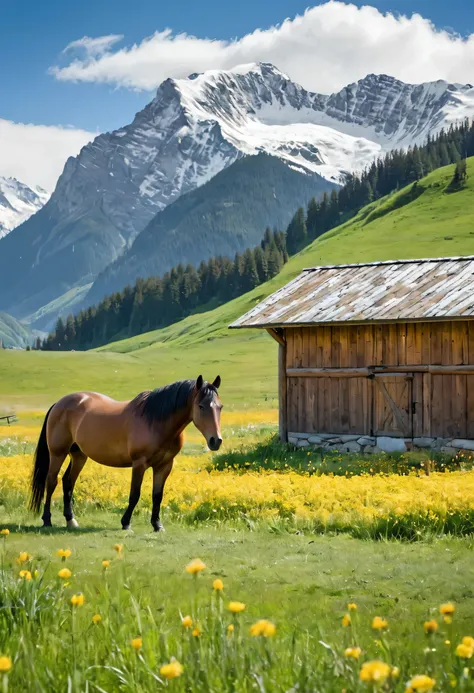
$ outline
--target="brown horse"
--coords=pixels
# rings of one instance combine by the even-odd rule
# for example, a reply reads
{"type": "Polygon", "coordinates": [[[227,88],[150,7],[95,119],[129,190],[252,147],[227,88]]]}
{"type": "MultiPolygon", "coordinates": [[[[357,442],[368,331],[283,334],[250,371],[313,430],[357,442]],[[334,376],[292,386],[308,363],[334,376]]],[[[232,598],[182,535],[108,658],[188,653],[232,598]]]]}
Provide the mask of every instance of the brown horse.
{"type": "Polygon", "coordinates": [[[39,514],[45,490],[46,497],[42,519],[45,527],[51,526],[51,497],[57,485],[59,471],[68,453],[72,460],[63,476],[64,514],[69,528],[78,526],[72,511],[72,497],[74,485],[89,456],[99,464],[114,467],[133,468],[128,508],[121,519],[122,529],[129,529],[133,511],[139,499],[143,477],[146,470],[151,467],[153,471],[152,511],[151,522],[155,531],[164,530],[160,520],[160,510],[165,482],[171,471],[174,459],[183,446],[183,431],[192,420],[205,439],[210,450],[217,451],[222,443],[220,428],[220,415],[222,407],[217,391],[221,381],[218,375],[212,384],[205,382],[200,375],[196,380],[185,380],[151,391],[143,392],[130,401],[119,402],[99,393],[81,392],[67,395],[50,408],[46,416],[35,453],[35,463],[31,486],[30,509],[39,514]]]}

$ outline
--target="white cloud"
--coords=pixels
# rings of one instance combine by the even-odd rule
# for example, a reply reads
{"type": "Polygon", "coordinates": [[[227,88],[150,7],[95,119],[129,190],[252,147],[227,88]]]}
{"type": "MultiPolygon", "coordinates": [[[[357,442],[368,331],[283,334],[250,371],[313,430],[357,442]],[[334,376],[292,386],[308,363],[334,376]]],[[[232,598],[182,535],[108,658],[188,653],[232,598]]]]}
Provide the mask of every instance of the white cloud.
{"type": "Polygon", "coordinates": [[[123,39],[123,35],[116,35],[113,34],[94,38],[86,36],[80,39],[70,42],[62,52],[67,53],[73,51],[84,51],[87,57],[97,57],[102,55],[106,52],[116,43],[123,39]]]}
{"type": "Polygon", "coordinates": [[[87,131],[57,126],[48,126],[18,123],[6,120],[0,118],[0,175],[14,177],[31,186],[39,185],[47,190],[52,191],[68,157],[76,155],[84,145],[97,135],[87,131]]]}
{"type": "MultiPolygon", "coordinates": [[[[90,55],[84,59],[75,58],[67,66],[50,68],[58,80],[110,83],[131,88],[150,90],[156,87],[167,77],[181,77],[208,69],[229,69],[238,64],[261,61],[271,62],[307,88],[328,93],[371,73],[387,73],[407,82],[415,83],[440,79],[462,82],[472,82],[474,73],[474,35],[464,38],[437,27],[417,13],[409,17],[382,13],[372,6],[358,7],[338,1],[331,1],[307,10],[304,14],[264,30],[258,29],[235,41],[216,41],[182,34],[176,35],[169,29],[159,32],[130,47],[112,51],[110,42],[102,55],[90,55]]],[[[96,41],[111,37],[99,37],[96,41]]]]}

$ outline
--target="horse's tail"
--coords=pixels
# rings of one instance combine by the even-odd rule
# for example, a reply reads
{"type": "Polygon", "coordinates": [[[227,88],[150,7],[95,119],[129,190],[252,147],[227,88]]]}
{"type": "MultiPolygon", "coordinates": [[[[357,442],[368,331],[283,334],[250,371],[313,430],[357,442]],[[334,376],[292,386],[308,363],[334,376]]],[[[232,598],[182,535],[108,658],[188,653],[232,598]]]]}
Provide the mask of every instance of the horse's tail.
{"type": "Polygon", "coordinates": [[[35,513],[39,513],[43,499],[50,462],[50,455],[47,440],[47,435],[46,431],[47,423],[50,413],[54,405],[48,411],[45,418],[36,449],[34,459],[34,468],[31,480],[31,493],[29,503],[29,509],[35,513]]]}

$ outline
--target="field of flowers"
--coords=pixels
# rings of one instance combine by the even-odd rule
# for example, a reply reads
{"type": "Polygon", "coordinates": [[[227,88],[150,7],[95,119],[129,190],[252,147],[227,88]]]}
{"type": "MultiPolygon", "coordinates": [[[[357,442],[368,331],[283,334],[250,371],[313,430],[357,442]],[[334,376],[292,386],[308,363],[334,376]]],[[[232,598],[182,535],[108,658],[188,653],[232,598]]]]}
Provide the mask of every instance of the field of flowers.
{"type": "Polygon", "coordinates": [[[39,530],[40,523],[24,511],[34,445],[41,425],[41,413],[23,414],[19,425],[0,427],[0,687],[4,692],[26,690],[41,693],[104,693],[163,690],[242,693],[375,692],[474,691],[474,599],[472,561],[474,521],[474,474],[469,463],[427,474],[418,460],[406,462],[403,474],[390,473],[386,461],[348,466],[341,456],[320,464],[316,454],[273,468],[255,465],[255,450],[275,432],[275,411],[226,413],[224,432],[226,447],[214,464],[198,432],[191,430],[164,492],[166,534],[151,534],[148,522],[151,498],[151,479],[147,477],[132,532],[120,531],[119,515],[128,501],[130,471],[107,469],[89,461],[76,488],[76,510],[82,528],[72,533],[65,530],[59,490],[53,507],[53,530],[39,530]],[[231,450],[249,449],[249,462],[238,466],[225,461],[236,459],[231,450]]]}

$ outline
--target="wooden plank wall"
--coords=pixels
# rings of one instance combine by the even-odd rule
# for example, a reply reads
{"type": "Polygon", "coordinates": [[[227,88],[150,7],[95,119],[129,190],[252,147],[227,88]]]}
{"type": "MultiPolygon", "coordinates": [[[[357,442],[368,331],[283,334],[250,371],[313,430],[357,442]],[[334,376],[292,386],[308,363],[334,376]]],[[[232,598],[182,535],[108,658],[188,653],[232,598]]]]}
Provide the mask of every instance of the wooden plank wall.
{"type": "MultiPolygon", "coordinates": [[[[298,328],[286,329],[288,368],[343,368],[375,366],[446,365],[474,365],[474,322],[466,321],[424,323],[403,323],[379,325],[298,328]]],[[[357,433],[370,433],[373,401],[373,382],[366,378],[315,378],[289,377],[288,382],[288,430],[304,432],[357,433]]],[[[413,399],[416,403],[417,414],[414,418],[414,435],[474,438],[474,375],[441,375],[419,374],[414,381],[413,399]]]]}

